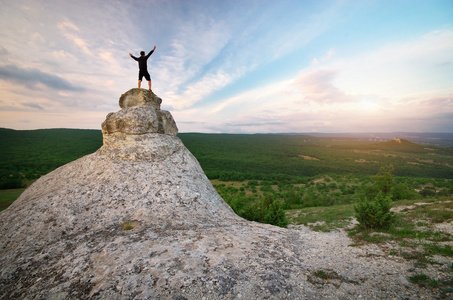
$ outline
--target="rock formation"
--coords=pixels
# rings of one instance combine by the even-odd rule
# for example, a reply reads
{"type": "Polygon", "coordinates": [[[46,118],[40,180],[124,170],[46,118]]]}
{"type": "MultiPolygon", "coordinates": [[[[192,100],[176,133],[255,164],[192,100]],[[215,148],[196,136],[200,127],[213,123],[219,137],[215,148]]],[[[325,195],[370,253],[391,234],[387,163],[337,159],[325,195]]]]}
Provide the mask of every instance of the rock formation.
{"type": "MultiPolygon", "coordinates": [[[[315,299],[329,296],[355,298],[363,292],[364,273],[372,279],[386,261],[371,267],[358,264],[359,260],[349,253],[357,251],[346,246],[340,248],[312,240],[306,233],[247,221],[237,216],[216,192],[194,157],[176,136],[177,127],[170,113],[160,109],[161,99],[148,90],[132,89],[120,97],[120,111],[108,115],[102,125],[103,145],[98,151],[63,166],[37,180],[6,210],[0,214],[0,299],[256,299],[315,299]],[[334,270],[343,280],[336,285],[319,286],[309,281],[310,270],[334,270]],[[355,268],[361,272],[351,272],[355,268]]],[[[374,288],[373,293],[378,298],[402,283],[398,276],[387,275],[382,288],[374,288]]]]}

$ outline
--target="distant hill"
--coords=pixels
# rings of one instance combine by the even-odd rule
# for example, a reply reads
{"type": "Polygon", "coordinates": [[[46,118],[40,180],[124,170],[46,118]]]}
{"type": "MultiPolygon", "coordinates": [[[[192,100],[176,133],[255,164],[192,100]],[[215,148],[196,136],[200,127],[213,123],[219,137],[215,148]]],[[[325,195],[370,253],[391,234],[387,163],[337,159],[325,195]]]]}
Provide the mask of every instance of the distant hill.
{"type": "Polygon", "coordinates": [[[317,137],[336,138],[353,138],[366,140],[373,141],[384,141],[398,137],[415,143],[433,145],[441,147],[453,147],[453,133],[448,133],[442,132],[438,133],[434,132],[383,132],[385,133],[377,132],[361,132],[357,133],[290,133],[282,133],[282,135],[308,135],[317,137]]]}
{"type": "Polygon", "coordinates": [[[419,153],[426,152],[426,147],[409,141],[404,139],[401,139],[397,137],[396,137],[392,140],[388,141],[370,145],[370,148],[373,148],[377,150],[396,151],[400,152],[404,152],[419,153]]]}

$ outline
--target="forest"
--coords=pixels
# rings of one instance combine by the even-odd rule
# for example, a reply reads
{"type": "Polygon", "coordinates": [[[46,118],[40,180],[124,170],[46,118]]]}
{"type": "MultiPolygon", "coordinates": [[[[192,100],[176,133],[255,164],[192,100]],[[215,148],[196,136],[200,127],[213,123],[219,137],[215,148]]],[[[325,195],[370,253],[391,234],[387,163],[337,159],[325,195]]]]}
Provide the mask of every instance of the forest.
{"type": "MultiPolygon", "coordinates": [[[[381,142],[371,141],[355,138],[334,138],[303,135],[232,134],[216,134],[180,133],[178,136],[197,159],[210,180],[234,181],[253,180],[275,181],[282,183],[304,183],[311,178],[327,174],[336,175],[370,176],[376,174],[381,166],[393,165],[395,170],[394,175],[399,177],[453,179],[453,148],[445,148],[415,144],[406,140],[381,142]]],[[[0,189],[8,189],[24,187],[41,176],[73,160],[94,152],[102,146],[102,135],[99,130],[59,129],[25,130],[21,131],[0,128],[0,189]]]]}
{"type": "Polygon", "coordinates": [[[100,130],[57,129],[23,130],[0,129],[0,174],[0,189],[9,189],[25,187],[35,180],[44,175],[65,164],[95,151],[102,146],[102,134],[100,130]]]}
{"type": "Polygon", "coordinates": [[[210,179],[233,180],[253,179],[258,180],[287,180],[297,182],[307,177],[317,176],[323,174],[335,174],[374,175],[382,165],[394,165],[396,176],[439,178],[453,179],[453,148],[443,148],[419,145],[406,140],[381,142],[370,141],[352,138],[326,138],[298,135],[271,135],[209,134],[187,133],[179,136],[189,150],[196,156],[207,175],[210,179]]]}

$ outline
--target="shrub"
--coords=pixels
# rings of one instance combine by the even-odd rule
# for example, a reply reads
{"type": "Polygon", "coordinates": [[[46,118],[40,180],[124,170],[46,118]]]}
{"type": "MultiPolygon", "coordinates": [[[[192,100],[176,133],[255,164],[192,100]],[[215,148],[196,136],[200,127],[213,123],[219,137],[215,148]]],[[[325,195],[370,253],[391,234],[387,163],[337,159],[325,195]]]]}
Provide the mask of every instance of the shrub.
{"type": "Polygon", "coordinates": [[[283,204],[283,208],[286,209],[298,208],[302,207],[303,189],[302,191],[298,191],[292,188],[286,192],[284,192],[282,196],[284,200],[283,204]]]}
{"type": "Polygon", "coordinates": [[[427,198],[436,196],[436,191],[434,187],[428,186],[424,188],[418,193],[424,198],[427,198]]]}
{"type": "Polygon", "coordinates": [[[441,189],[437,194],[437,196],[444,197],[449,196],[450,193],[449,192],[447,189],[441,189]]]}
{"type": "Polygon", "coordinates": [[[135,225],[134,222],[130,221],[126,221],[122,223],[122,228],[125,232],[126,231],[134,229],[135,225]]]}
{"type": "Polygon", "coordinates": [[[432,279],[426,275],[422,273],[421,274],[417,274],[408,278],[413,283],[417,284],[422,287],[430,286],[434,287],[438,287],[439,285],[439,284],[436,280],[432,279]]]}
{"type": "Polygon", "coordinates": [[[390,197],[383,194],[384,193],[379,193],[376,197],[372,199],[362,198],[356,206],[354,206],[355,215],[361,227],[363,227],[365,230],[372,229],[370,230],[388,228],[394,219],[393,213],[390,211],[391,207],[391,201],[390,197]]]}
{"type": "Polygon", "coordinates": [[[249,186],[258,186],[258,181],[254,180],[250,180],[248,183],[249,186]]]}
{"type": "Polygon", "coordinates": [[[381,167],[379,172],[374,178],[376,184],[379,188],[382,193],[386,195],[390,193],[392,189],[394,182],[392,174],[394,172],[394,168],[393,165],[388,165],[390,166],[381,167]]]}
{"type": "Polygon", "coordinates": [[[284,210],[281,208],[279,200],[275,200],[269,205],[269,209],[264,217],[265,224],[266,223],[286,228],[288,223],[284,210]]]}
{"type": "Polygon", "coordinates": [[[375,184],[363,184],[363,185],[359,187],[357,193],[360,199],[361,198],[368,199],[372,199],[376,197],[380,192],[380,191],[379,187],[375,184]]]}
{"type": "Polygon", "coordinates": [[[262,222],[262,211],[260,206],[254,203],[253,203],[244,207],[241,211],[239,215],[244,218],[250,221],[262,222]]]}
{"type": "Polygon", "coordinates": [[[409,187],[404,183],[399,183],[395,185],[394,186],[392,190],[392,200],[395,200],[410,199],[410,200],[419,198],[419,197],[418,193],[413,190],[409,189],[409,187]]]}
{"type": "Polygon", "coordinates": [[[270,185],[262,185],[260,188],[261,191],[266,192],[272,192],[274,191],[270,185]]]}
{"type": "Polygon", "coordinates": [[[22,176],[15,174],[8,177],[2,178],[0,178],[0,189],[15,189],[24,187],[22,176]]]}

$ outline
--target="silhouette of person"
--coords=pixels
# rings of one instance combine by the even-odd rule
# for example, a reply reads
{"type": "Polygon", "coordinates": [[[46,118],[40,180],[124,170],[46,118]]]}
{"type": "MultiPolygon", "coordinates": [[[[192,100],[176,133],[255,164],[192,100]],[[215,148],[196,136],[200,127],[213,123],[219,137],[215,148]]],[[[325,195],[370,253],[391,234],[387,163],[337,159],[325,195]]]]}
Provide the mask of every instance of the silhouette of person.
{"type": "Polygon", "coordinates": [[[138,84],[138,88],[142,87],[141,86],[141,82],[143,77],[148,81],[149,90],[151,91],[151,80],[150,75],[147,69],[147,61],[148,59],[155,50],[157,46],[154,46],[153,50],[148,53],[149,54],[145,56],[145,52],[143,51],[140,52],[141,56],[137,58],[130,53],[129,54],[134,60],[138,61],[139,69],[138,84]]]}

